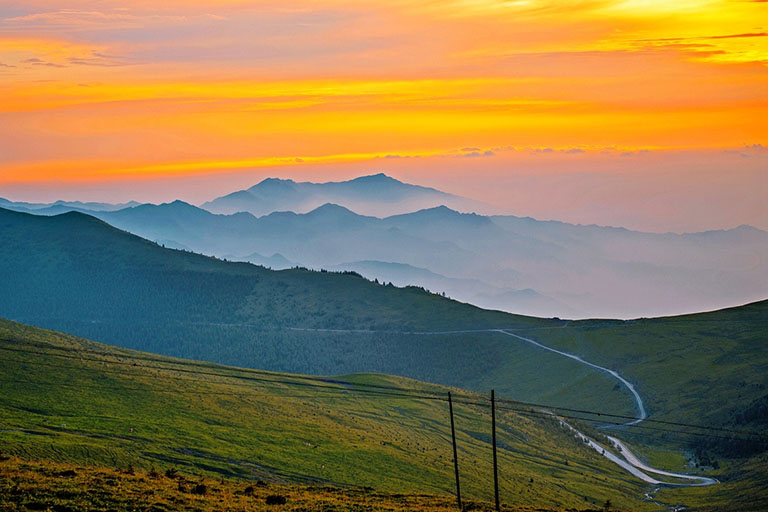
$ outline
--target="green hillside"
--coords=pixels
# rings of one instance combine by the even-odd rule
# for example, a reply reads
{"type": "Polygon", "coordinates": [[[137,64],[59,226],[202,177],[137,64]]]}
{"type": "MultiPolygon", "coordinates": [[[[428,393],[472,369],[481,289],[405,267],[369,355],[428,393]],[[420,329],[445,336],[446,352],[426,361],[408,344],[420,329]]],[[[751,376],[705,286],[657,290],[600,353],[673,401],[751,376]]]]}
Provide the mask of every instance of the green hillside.
{"type": "Polygon", "coordinates": [[[373,283],[356,275],[300,270],[273,271],[247,263],[233,263],[162,247],[76,212],[48,218],[0,209],[0,279],[9,293],[0,294],[0,316],[130,348],[166,355],[269,370],[319,374],[378,372],[485,391],[491,388],[526,399],[551,400],[630,414],[634,411],[631,397],[609,377],[579,364],[510,340],[502,334],[463,332],[424,336],[411,331],[459,331],[500,327],[517,329],[563,325],[561,321],[532,318],[484,310],[414,288],[401,288],[373,283]],[[301,329],[327,329],[344,331],[311,331],[301,329]]]}
{"type": "MultiPolygon", "coordinates": [[[[548,345],[583,356],[587,360],[615,369],[637,385],[652,418],[701,424],[730,426],[737,429],[763,432],[768,431],[768,300],[739,307],[705,313],[673,317],[627,321],[600,321],[596,320],[572,322],[566,328],[529,331],[527,335],[548,345]]],[[[750,446],[740,448],[726,442],[720,451],[727,455],[750,455],[755,449],[750,446]]]]}
{"type": "Polygon", "coordinates": [[[172,356],[275,371],[318,374],[380,372],[486,392],[491,388],[521,400],[629,415],[637,413],[631,395],[608,374],[500,333],[471,331],[502,328],[583,356],[586,360],[617,370],[636,385],[653,418],[675,419],[697,423],[760,425],[766,398],[768,352],[765,348],[766,302],[714,313],[648,320],[563,322],[483,310],[414,288],[398,288],[370,282],[356,275],[300,270],[272,271],[259,266],[224,261],[161,247],[78,212],[44,218],[0,209],[0,278],[7,292],[0,295],[0,316],[129,348],[172,356]]]}
{"type": "MultiPolygon", "coordinates": [[[[173,467],[185,473],[290,483],[341,486],[368,486],[385,491],[449,496],[454,487],[447,403],[436,398],[446,396],[446,388],[395,377],[367,374],[320,381],[284,374],[275,374],[168,358],[121,349],[6,321],[0,321],[0,390],[0,450],[6,456],[89,465],[164,471],[173,467]]],[[[503,502],[546,507],[594,507],[609,499],[616,505],[644,510],[650,507],[639,499],[648,487],[599,456],[549,418],[521,416],[508,411],[499,411],[498,424],[500,477],[503,502]]],[[[482,397],[454,389],[457,399],[456,420],[463,493],[467,499],[486,500],[492,499],[489,408],[482,397]]]]}
{"type": "Polygon", "coordinates": [[[2,276],[12,294],[5,294],[0,305],[5,316],[39,316],[43,320],[53,322],[70,319],[98,324],[113,322],[173,322],[188,330],[207,325],[247,324],[260,329],[292,327],[342,328],[347,329],[445,330],[497,326],[510,327],[544,323],[535,319],[482,310],[412,288],[402,289],[376,285],[355,275],[344,275],[295,270],[276,272],[245,263],[230,263],[182,251],[170,250],[112,227],[92,217],[74,212],[48,218],[0,209],[0,251],[2,276]]]}

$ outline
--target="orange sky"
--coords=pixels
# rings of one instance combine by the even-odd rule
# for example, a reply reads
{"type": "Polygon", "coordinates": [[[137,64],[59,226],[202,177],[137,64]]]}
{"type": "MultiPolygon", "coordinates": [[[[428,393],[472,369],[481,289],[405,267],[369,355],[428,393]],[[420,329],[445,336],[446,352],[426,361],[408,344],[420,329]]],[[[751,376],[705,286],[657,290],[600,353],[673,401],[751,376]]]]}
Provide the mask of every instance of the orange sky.
{"type": "MultiPolygon", "coordinates": [[[[386,2],[340,0],[280,1],[194,0],[159,2],[144,0],[12,0],[0,4],[0,196],[50,194],[52,184],[69,194],[106,184],[178,178],[178,195],[202,200],[215,191],[189,176],[222,176],[227,187],[240,169],[245,182],[266,171],[325,179],[371,169],[388,171],[384,156],[415,157],[391,166],[393,171],[427,184],[443,181],[461,194],[462,180],[446,181],[453,171],[478,166],[459,156],[484,155],[483,179],[502,182],[521,167],[564,174],[605,167],[606,158],[649,151],[659,155],[688,155],[688,160],[670,156],[680,186],[693,178],[703,155],[768,143],[768,2],[738,0],[516,1],[504,0],[390,0],[386,2]],[[547,147],[561,155],[556,165],[533,157],[547,147]]],[[[764,153],[722,160],[737,187],[765,196],[764,153]]],[[[647,163],[622,164],[620,172],[646,172],[647,163]]],[[[476,193],[501,205],[491,185],[476,193]]]]}

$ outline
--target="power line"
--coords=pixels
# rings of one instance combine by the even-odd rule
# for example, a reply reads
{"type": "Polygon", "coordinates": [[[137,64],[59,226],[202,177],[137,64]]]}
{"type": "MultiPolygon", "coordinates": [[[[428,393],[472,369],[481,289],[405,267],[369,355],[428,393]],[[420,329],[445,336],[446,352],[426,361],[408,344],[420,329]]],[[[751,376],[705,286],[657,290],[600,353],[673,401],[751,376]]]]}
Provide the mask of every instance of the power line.
{"type": "MultiPolygon", "coordinates": [[[[421,395],[410,393],[398,393],[379,390],[357,389],[350,389],[342,387],[324,386],[308,383],[269,379],[249,378],[263,385],[278,384],[305,387],[323,390],[323,392],[360,393],[389,398],[395,398],[399,397],[413,399],[445,401],[446,399],[441,397],[421,395]]],[[[253,393],[220,392],[200,390],[166,390],[146,388],[108,388],[97,386],[89,389],[110,389],[116,391],[136,391],[159,392],[168,392],[176,394],[209,394],[231,396],[253,396],[253,393]]],[[[42,383],[38,381],[25,381],[0,379],[0,381],[28,384],[49,384],[53,386],[64,385],[59,383],[42,383]]],[[[137,376],[132,373],[100,369],[99,372],[127,376],[137,376]]],[[[24,364],[39,365],[60,368],[56,365],[36,361],[34,362],[24,361],[24,364]]],[[[170,376],[162,376],[164,378],[188,382],[199,382],[194,379],[181,378],[170,376]]],[[[74,388],[88,388],[88,386],[76,385],[69,385],[74,388]]],[[[214,385],[223,383],[207,382],[214,385]]],[[[312,398],[310,394],[303,397],[312,398]]],[[[172,372],[177,369],[167,369],[172,372]]],[[[153,369],[166,369],[153,367],[153,369]]],[[[272,394],[263,396],[276,396],[272,394]]],[[[278,396],[286,396],[282,393],[278,396]]],[[[145,369],[150,367],[140,367],[145,369]]]]}
{"type": "MultiPolygon", "coordinates": [[[[619,422],[604,421],[606,424],[644,430],[672,433],[680,435],[688,435],[727,440],[736,440],[753,442],[755,439],[747,439],[732,437],[722,436],[714,434],[708,434],[697,432],[688,432],[677,430],[646,426],[637,424],[629,425],[619,422]]],[[[538,411],[511,408],[507,407],[497,407],[497,409],[509,411],[525,416],[530,416],[556,418],[564,418],[591,422],[593,419],[575,416],[549,413],[544,411],[538,411]]],[[[759,437],[759,434],[755,434],[759,437]]]]}
{"type": "MultiPolygon", "coordinates": [[[[736,434],[762,436],[762,433],[742,431],[718,427],[692,424],[645,418],[640,418],[632,416],[602,412],[598,412],[581,409],[576,409],[565,407],[533,403],[510,399],[497,399],[498,402],[517,404],[535,407],[542,407],[576,413],[589,414],[599,416],[604,416],[632,420],[641,420],[645,422],[655,423],[668,425],[719,431],[736,434]]],[[[619,425],[631,426],[621,422],[619,425]]]]}
{"type": "MultiPolygon", "coordinates": [[[[411,389],[394,386],[346,381],[333,378],[303,375],[254,369],[230,367],[220,367],[221,371],[237,372],[250,374],[265,375],[272,377],[277,376],[293,379],[298,379],[347,386],[355,386],[367,388],[391,390],[401,392],[410,391],[442,397],[446,393],[442,391],[436,391],[425,389],[411,389]]],[[[101,363],[134,366],[143,368],[158,369],[203,375],[250,380],[254,378],[211,372],[196,371],[184,368],[172,368],[160,366],[141,366],[121,361],[110,361],[63,354],[54,354],[49,352],[20,349],[0,346],[0,350],[4,350],[63,358],[68,359],[101,363]]],[[[79,352],[108,357],[123,358],[142,361],[198,367],[209,367],[216,365],[213,363],[201,363],[193,361],[176,362],[168,359],[144,356],[123,355],[84,349],[79,352]]],[[[49,350],[63,351],[67,350],[56,347],[50,347],[49,350]]],[[[472,396],[464,392],[463,396],[472,396]]]]}

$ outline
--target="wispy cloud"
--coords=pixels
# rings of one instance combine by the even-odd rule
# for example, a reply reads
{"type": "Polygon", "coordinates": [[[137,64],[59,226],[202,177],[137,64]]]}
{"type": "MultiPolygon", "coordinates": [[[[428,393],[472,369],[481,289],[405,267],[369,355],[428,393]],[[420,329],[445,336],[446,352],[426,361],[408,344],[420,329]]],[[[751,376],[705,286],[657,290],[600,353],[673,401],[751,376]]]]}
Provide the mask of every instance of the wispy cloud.
{"type": "Polygon", "coordinates": [[[24,64],[28,64],[37,66],[59,67],[57,68],[66,67],[64,65],[52,62],[48,62],[37,58],[29,58],[21,61],[24,64]]]}
{"type": "Polygon", "coordinates": [[[591,158],[599,147],[615,162],[621,153],[635,153],[644,148],[717,148],[741,146],[744,140],[768,140],[764,119],[768,112],[766,61],[768,37],[760,23],[761,3],[718,0],[666,2],[589,0],[583,2],[476,0],[391,0],[333,0],[301,1],[289,5],[275,0],[173,0],[159,4],[145,0],[112,0],[96,3],[85,0],[29,0],[18,4],[13,15],[0,20],[1,113],[11,121],[13,133],[0,126],[0,140],[16,141],[2,147],[2,157],[22,165],[44,159],[48,174],[64,180],[77,177],[77,169],[94,169],[88,178],[106,177],[129,154],[136,173],[162,173],[158,161],[177,172],[196,172],[198,162],[253,162],[304,165],[323,155],[355,155],[405,165],[410,158],[436,158],[448,166],[488,165],[511,157],[577,162],[591,158]],[[50,166],[57,159],[79,162],[74,168],[50,166]]]}

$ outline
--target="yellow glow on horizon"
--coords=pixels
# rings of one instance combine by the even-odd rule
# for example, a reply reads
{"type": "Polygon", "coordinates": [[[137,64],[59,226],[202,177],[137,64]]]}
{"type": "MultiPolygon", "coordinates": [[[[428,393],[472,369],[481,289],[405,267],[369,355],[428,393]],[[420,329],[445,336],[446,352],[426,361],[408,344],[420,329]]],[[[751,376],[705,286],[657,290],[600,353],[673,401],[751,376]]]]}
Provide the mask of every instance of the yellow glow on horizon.
{"type": "MultiPolygon", "coordinates": [[[[224,171],[310,165],[317,164],[339,164],[357,162],[382,162],[390,158],[405,159],[438,159],[466,157],[469,152],[476,151],[481,154],[492,149],[470,148],[446,148],[448,149],[421,151],[396,151],[389,153],[324,154],[297,156],[278,156],[232,160],[212,160],[186,161],[146,164],[111,161],[75,161],[37,162],[20,166],[9,166],[0,178],[0,183],[33,182],[45,182],[51,180],[51,172],[70,172],[69,181],[84,182],[131,178],[145,178],[150,179],[182,175],[213,174],[224,171]]],[[[652,147],[585,147],[578,150],[579,154],[613,153],[618,154],[629,152],[670,151],[670,148],[652,147]]],[[[502,153],[506,151],[516,151],[520,153],[531,154],[541,150],[536,147],[519,147],[514,149],[494,148],[502,153]]],[[[570,147],[555,147],[548,150],[553,154],[567,154],[576,148],[570,147]]],[[[678,147],[674,151],[686,150],[690,148],[678,147]]]]}
{"type": "Polygon", "coordinates": [[[12,141],[0,167],[0,183],[49,179],[74,180],[204,172],[208,170],[374,160],[389,153],[430,158],[467,146],[690,148],[733,147],[767,141],[768,89],[768,3],[725,0],[580,0],[563,2],[554,0],[394,0],[390,2],[327,0],[297,3],[289,7],[273,0],[245,1],[173,0],[160,9],[148,0],[118,0],[102,6],[81,0],[29,0],[28,13],[0,21],[0,137],[12,141]]]}

